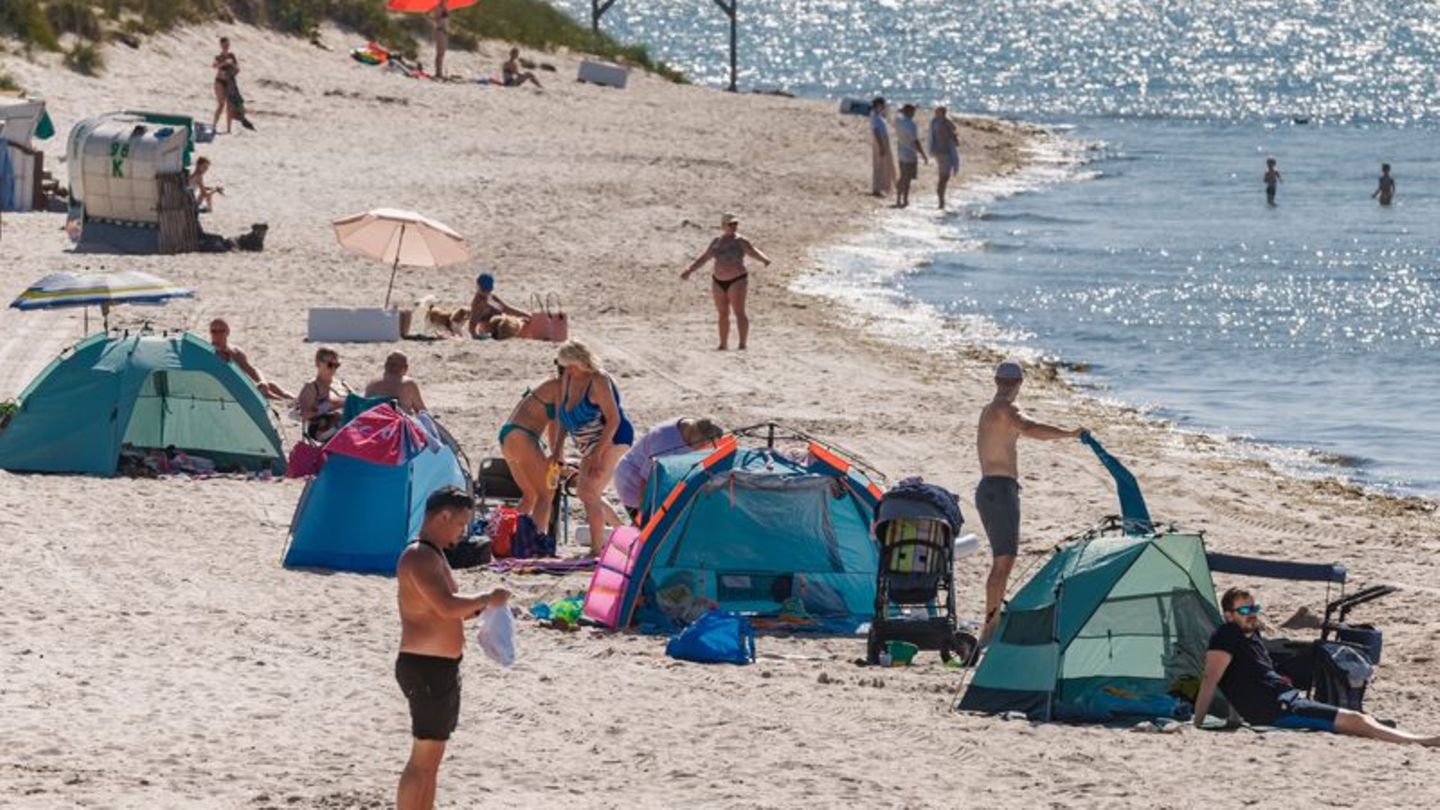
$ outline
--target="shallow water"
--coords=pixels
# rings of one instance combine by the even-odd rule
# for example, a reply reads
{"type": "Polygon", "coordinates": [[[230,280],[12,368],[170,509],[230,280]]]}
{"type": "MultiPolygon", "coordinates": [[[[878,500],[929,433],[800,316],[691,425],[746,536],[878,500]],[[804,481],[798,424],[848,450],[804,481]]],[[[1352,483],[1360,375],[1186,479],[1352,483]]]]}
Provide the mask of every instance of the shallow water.
{"type": "MultiPolygon", "coordinates": [[[[970,191],[961,211],[933,212],[932,175],[923,171],[914,209],[885,215],[881,231],[826,253],[827,273],[813,283],[862,307],[886,308],[896,339],[979,341],[1086,366],[1078,381],[1197,429],[1235,434],[1296,451],[1275,457],[1395,491],[1440,494],[1440,126],[1440,2],[1389,0],[1227,2],[1014,0],[962,6],[946,2],[780,0],[741,5],[741,84],[830,97],[883,95],[924,104],[947,99],[955,110],[1021,117],[1057,126],[1065,137],[1042,145],[1032,170],[970,191]],[[1370,199],[1382,160],[1395,164],[1398,204],[1383,209],[1370,199]],[[1261,179],[1267,155],[1274,155],[1284,176],[1276,208],[1266,207],[1261,179]],[[951,329],[942,336],[932,328],[939,315],[951,329]]],[[[641,42],[703,83],[725,81],[725,18],[700,0],[621,1],[605,18],[606,29],[641,42]]]]}

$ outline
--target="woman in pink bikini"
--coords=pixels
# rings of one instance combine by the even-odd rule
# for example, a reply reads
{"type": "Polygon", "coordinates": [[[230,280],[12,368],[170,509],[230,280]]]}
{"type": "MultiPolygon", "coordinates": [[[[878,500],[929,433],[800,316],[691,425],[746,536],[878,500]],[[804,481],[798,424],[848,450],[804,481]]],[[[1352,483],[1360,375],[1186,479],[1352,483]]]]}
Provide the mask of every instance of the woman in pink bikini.
{"type": "Polygon", "coordinates": [[[714,260],[711,290],[717,312],[720,343],[718,349],[724,352],[728,347],[730,314],[733,309],[739,338],[738,349],[745,350],[747,346],[749,323],[746,307],[746,299],[748,288],[748,272],[745,262],[747,256],[755,258],[768,267],[772,261],[747,239],[738,233],[738,218],[728,213],[721,218],[722,235],[713,240],[706,249],[681,275],[681,280],[686,280],[707,261],[714,260]]]}

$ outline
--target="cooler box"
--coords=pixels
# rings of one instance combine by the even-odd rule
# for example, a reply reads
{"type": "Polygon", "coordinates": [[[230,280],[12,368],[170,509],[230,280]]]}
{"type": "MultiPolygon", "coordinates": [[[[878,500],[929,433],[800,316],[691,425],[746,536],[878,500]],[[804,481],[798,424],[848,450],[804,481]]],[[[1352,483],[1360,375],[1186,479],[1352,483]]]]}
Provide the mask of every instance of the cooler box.
{"type": "Polygon", "coordinates": [[[578,81],[620,88],[622,89],[627,85],[629,69],[616,64],[589,60],[580,62],[578,74],[578,81]]]}
{"type": "Polygon", "coordinates": [[[400,311],[395,309],[363,308],[311,308],[308,313],[308,325],[307,340],[314,342],[397,342],[401,336],[400,311]]]}

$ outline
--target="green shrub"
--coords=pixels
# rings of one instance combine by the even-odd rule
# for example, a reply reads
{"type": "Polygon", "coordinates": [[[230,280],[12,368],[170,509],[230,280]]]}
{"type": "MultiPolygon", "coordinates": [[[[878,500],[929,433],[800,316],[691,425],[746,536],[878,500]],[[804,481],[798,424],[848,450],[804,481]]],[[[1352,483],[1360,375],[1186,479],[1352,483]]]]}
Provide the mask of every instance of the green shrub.
{"type": "Polygon", "coordinates": [[[17,81],[8,73],[0,72],[0,90],[7,91],[19,91],[20,87],[17,81]]]}
{"type": "Polygon", "coordinates": [[[97,76],[104,69],[104,57],[99,46],[94,43],[81,41],[74,44],[66,53],[64,59],[64,64],[76,72],[89,76],[97,76]]]}
{"type": "Polygon", "coordinates": [[[9,34],[29,45],[34,45],[50,51],[60,51],[61,47],[58,38],[38,0],[0,0],[0,33],[9,34]]]}
{"type": "Polygon", "coordinates": [[[94,7],[89,0],[50,0],[46,10],[46,17],[53,30],[63,33],[72,33],[89,40],[99,40],[102,35],[101,21],[94,7]]]}

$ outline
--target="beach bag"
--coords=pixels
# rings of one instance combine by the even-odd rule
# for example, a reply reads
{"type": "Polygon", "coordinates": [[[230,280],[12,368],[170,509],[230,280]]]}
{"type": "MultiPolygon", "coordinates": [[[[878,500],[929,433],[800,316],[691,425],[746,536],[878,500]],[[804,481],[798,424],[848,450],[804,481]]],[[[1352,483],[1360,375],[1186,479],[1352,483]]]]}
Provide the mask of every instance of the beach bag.
{"type": "Polygon", "coordinates": [[[464,569],[489,564],[494,557],[489,538],[482,536],[474,536],[443,551],[449,564],[452,569],[464,569]]]}
{"type": "Polygon", "coordinates": [[[490,537],[493,556],[499,558],[514,556],[513,541],[517,532],[519,517],[517,510],[504,506],[499,506],[492,513],[488,522],[486,534],[490,537]]]}
{"type": "Polygon", "coordinates": [[[300,478],[312,476],[318,474],[323,464],[323,449],[319,446],[305,442],[298,442],[293,445],[287,461],[286,478],[300,478]]]}
{"type": "Polygon", "coordinates": [[[510,667],[516,659],[514,639],[514,620],[508,605],[492,608],[488,608],[482,612],[477,622],[476,641],[487,657],[504,667],[510,667]]]}
{"type": "Polygon", "coordinates": [[[532,294],[531,313],[528,320],[519,333],[519,337],[559,343],[569,340],[568,319],[564,311],[558,294],[550,293],[542,300],[538,294],[532,294]]]}
{"type": "Polygon", "coordinates": [[[676,659],[701,663],[720,663],[749,664],[755,660],[755,636],[753,628],[745,617],[733,612],[713,610],[702,615],[693,623],[669,640],[665,651],[668,656],[676,659]]]}
{"type": "Polygon", "coordinates": [[[538,558],[555,556],[556,546],[555,540],[538,529],[530,515],[520,515],[517,520],[514,535],[510,545],[510,556],[516,558],[538,558]]]}

